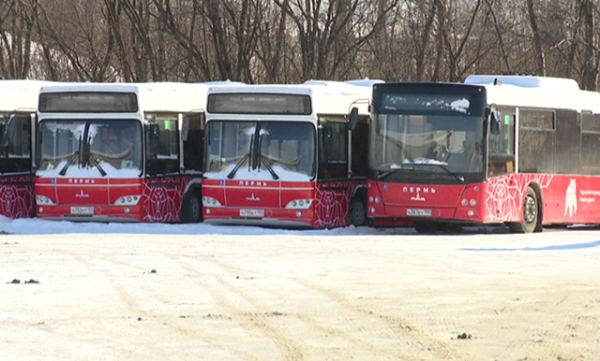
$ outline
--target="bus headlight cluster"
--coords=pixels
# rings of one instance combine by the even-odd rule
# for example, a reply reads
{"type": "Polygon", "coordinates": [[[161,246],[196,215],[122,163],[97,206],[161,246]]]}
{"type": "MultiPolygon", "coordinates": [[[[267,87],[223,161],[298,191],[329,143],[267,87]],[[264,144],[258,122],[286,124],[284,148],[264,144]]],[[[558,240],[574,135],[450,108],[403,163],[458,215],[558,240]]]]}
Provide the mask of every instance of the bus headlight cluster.
{"type": "Polygon", "coordinates": [[[477,200],[475,199],[471,199],[470,201],[467,199],[463,199],[461,202],[462,205],[464,206],[468,206],[470,204],[472,206],[476,206],[477,204],[477,200]]]}
{"type": "Polygon", "coordinates": [[[40,205],[51,205],[55,203],[48,197],[41,195],[36,195],[36,203],[40,205]]]}
{"type": "Polygon", "coordinates": [[[124,196],[117,199],[114,204],[117,205],[137,205],[142,196],[139,195],[127,195],[129,196],[124,196]]]}
{"type": "Polygon", "coordinates": [[[216,199],[212,197],[205,196],[204,195],[202,200],[203,202],[203,206],[212,207],[218,206],[222,206],[222,204],[216,199]]]}
{"type": "Polygon", "coordinates": [[[374,196],[376,197],[370,196],[369,199],[369,203],[374,203],[372,202],[379,203],[381,202],[379,201],[381,201],[379,196],[374,196]]]}
{"type": "Polygon", "coordinates": [[[312,203],[313,199],[297,199],[289,202],[285,207],[285,208],[290,209],[308,209],[312,203]]]}

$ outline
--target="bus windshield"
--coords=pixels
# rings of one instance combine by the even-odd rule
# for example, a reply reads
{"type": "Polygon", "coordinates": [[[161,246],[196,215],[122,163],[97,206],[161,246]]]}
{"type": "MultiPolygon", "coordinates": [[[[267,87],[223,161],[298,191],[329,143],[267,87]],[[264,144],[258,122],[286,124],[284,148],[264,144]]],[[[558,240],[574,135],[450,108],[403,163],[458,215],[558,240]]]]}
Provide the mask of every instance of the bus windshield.
{"type": "Polygon", "coordinates": [[[484,121],[483,117],[477,116],[448,114],[440,115],[405,114],[379,114],[375,113],[370,136],[371,151],[369,157],[369,165],[380,181],[384,178],[394,181],[424,181],[457,182],[474,179],[483,175],[483,131],[484,121]]]}
{"type": "Polygon", "coordinates": [[[282,180],[309,180],[313,178],[315,173],[315,132],[314,127],[311,123],[303,122],[282,122],[272,121],[266,122],[238,121],[212,121],[208,123],[206,171],[203,175],[207,178],[220,179],[282,180]]]}
{"type": "Polygon", "coordinates": [[[142,169],[142,137],[141,122],[131,119],[114,120],[84,119],[50,119],[41,121],[39,134],[41,146],[39,151],[37,176],[97,177],[137,177],[141,175],[142,169]]]}

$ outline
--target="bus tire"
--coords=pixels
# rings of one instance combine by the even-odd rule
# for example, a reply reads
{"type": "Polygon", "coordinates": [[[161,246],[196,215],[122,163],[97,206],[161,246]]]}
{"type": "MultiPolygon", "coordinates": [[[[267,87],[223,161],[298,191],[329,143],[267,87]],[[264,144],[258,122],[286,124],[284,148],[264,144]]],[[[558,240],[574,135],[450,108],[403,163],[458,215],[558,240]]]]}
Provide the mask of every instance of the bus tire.
{"type": "Polygon", "coordinates": [[[509,223],[509,228],[512,233],[529,233],[542,231],[541,230],[540,209],[537,195],[533,188],[528,187],[523,201],[522,210],[522,218],[520,222],[513,222],[509,223]]]}
{"type": "Polygon", "coordinates": [[[202,205],[200,201],[199,197],[191,193],[184,196],[182,210],[183,213],[182,218],[183,223],[197,223],[201,221],[202,215],[202,205]]]}
{"type": "Polygon", "coordinates": [[[367,223],[367,212],[365,204],[359,197],[353,197],[350,203],[349,210],[349,216],[350,224],[357,227],[361,226],[365,226],[367,223]]]}

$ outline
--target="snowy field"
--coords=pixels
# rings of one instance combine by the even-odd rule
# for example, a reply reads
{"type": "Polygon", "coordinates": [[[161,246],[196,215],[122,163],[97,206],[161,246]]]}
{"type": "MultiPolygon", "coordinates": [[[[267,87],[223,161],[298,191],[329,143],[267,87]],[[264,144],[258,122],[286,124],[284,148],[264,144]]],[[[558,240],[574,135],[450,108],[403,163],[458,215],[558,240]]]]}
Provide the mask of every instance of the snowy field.
{"type": "Polygon", "coordinates": [[[500,228],[468,229],[462,234],[418,235],[410,228],[378,229],[349,227],[331,230],[290,231],[252,227],[222,227],[199,224],[186,225],[75,223],[0,218],[0,273],[0,360],[453,360],[600,360],[600,228],[582,228],[563,230],[546,230],[541,234],[513,235],[500,228]]]}

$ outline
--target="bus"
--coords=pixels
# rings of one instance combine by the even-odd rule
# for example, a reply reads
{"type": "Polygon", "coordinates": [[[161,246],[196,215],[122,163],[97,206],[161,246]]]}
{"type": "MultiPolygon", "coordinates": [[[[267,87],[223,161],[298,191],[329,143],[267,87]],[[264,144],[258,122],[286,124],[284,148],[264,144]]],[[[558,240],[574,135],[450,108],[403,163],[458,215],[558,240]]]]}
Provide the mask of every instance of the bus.
{"type": "Polygon", "coordinates": [[[350,225],[360,226],[366,224],[366,166],[369,107],[373,80],[363,81],[336,82],[324,81],[311,81],[301,84],[273,85],[250,85],[243,87],[211,88],[208,92],[206,119],[206,144],[203,180],[203,217],[205,223],[252,225],[299,228],[326,228],[350,225]],[[354,123],[350,125],[348,114],[353,106],[358,110],[354,123]]]}
{"type": "Polygon", "coordinates": [[[35,173],[35,193],[37,216],[44,219],[80,221],[165,222],[201,222],[201,177],[203,156],[204,114],[208,84],[160,83],[78,83],[42,87],[39,94],[35,173]]]}
{"type": "Polygon", "coordinates": [[[34,177],[32,169],[33,139],[38,94],[41,86],[50,82],[31,80],[0,80],[0,215],[11,218],[25,218],[34,216],[34,177]]]}
{"type": "Polygon", "coordinates": [[[600,163],[597,158],[600,151],[600,94],[579,89],[578,84],[573,79],[510,75],[471,75],[462,83],[390,83],[374,85],[370,133],[368,195],[368,217],[375,219],[398,218],[411,220],[417,232],[455,231],[469,225],[505,225],[513,233],[541,232],[546,227],[585,223],[600,223],[600,213],[596,205],[600,200],[600,163]]]}

